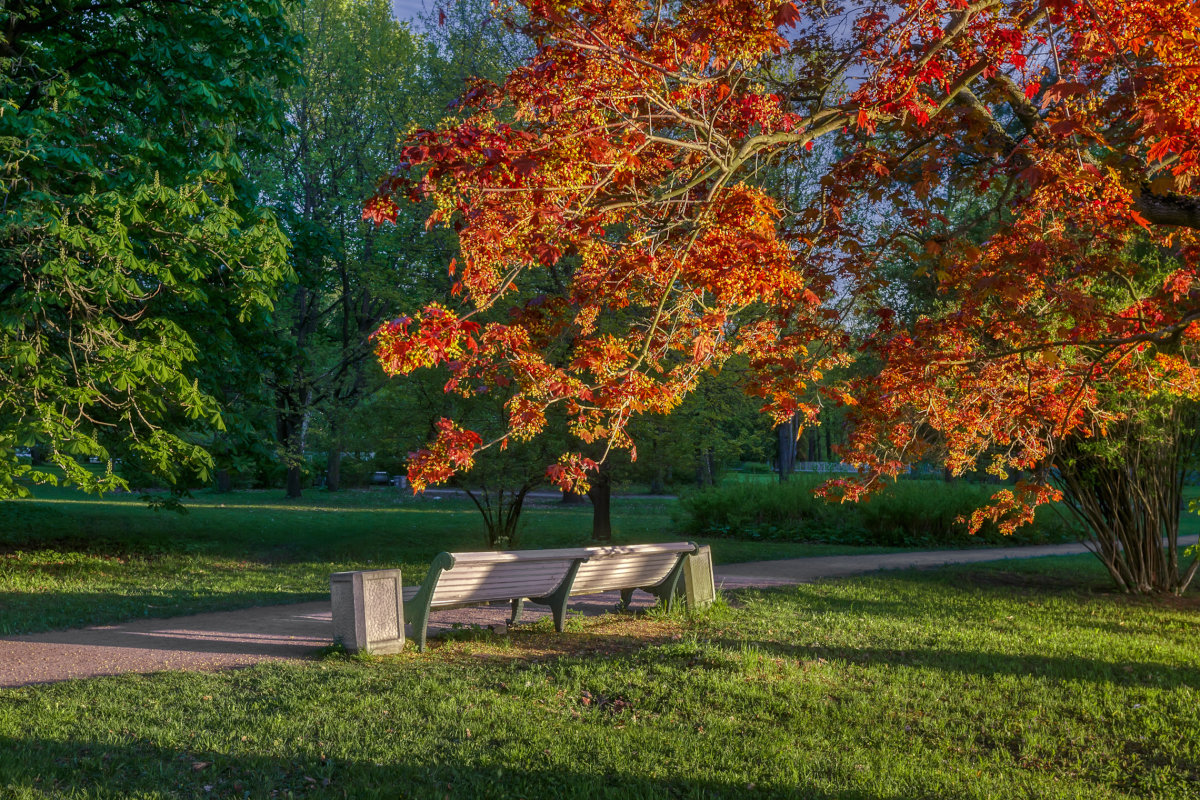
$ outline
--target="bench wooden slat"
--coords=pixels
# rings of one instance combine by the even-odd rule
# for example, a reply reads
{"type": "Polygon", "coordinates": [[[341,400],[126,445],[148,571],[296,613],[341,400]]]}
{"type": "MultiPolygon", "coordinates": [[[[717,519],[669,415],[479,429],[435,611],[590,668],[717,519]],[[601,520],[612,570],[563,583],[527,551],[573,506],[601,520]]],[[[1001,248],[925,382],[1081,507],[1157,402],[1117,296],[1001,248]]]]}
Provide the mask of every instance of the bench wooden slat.
{"type": "Polygon", "coordinates": [[[590,552],[588,548],[561,548],[557,549],[526,551],[498,551],[451,553],[454,568],[478,564],[523,563],[546,561],[567,561],[578,558],[590,558],[590,552]]]}
{"type": "Polygon", "coordinates": [[[455,582],[475,580],[492,576],[501,577],[510,576],[519,577],[526,576],[533,578],[562,573],[573,560],[559,560],[555,561],[525,562],[502,564],[482,564],[465,567],[459,567],[445,572],[442,581],[451,583],[455,582]]]}
{"type": "Polygon", "coordinates": [[[657,553],[644,556],[639,555],[615,563],[611,560],[590,561],[580,567],[571,594],[583,594],[655,585],[664,580],[679,561],[680,553],[657,553]]]}
{"type": "Polygon", "coordinates": [[[660,553],[692,553],[696,548],[696,544],[689,542],[664,543],[631,545],[615,545],[581,548],[587,551],[592,559],[622,557],[636,555],[646,555],[660,553]]]}
{"type": "Polygon", "coordinates": [[[534,569],[525,568],[520,570],[502,569],[472,570],[461,574],[457,569],[445,573],[437,585],[430,603],[434,607],[449,603],[457,604],[476,598],[480,601],[508,600],[517,597],[530,596],[541,597],[554,591],[562,582],[572,562],[561,561],[536,563],[534,569]]]}

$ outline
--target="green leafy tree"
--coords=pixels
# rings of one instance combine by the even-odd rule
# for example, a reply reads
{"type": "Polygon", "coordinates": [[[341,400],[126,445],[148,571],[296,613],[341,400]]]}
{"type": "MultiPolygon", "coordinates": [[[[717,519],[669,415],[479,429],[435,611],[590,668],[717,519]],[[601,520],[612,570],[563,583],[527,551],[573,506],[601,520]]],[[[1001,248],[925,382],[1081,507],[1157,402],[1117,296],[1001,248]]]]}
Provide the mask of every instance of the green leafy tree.
{"type": "MultiPolygon", "coordinates": [[[[256,323],[271,307],[277,286],[287,272],[286,241],[271,215],[260,211],[243,176],[242,155],[262,145],[264,135],[283,121],[270,87],[291,81],[297,43],[278,0],[232,0],[218,4],[149,0],[15,0],[0,10],[0,190],[5,212],[0,225],[0,496],[22,494],[17,477],[31,469],[15,460],[16,446],[39,446],[72,482],[93,491],[121,487],[125,481],[112,470],[110,457],[119,450],[171,483],[212,464],[195,431],[223,427],[212,370],[202,368],[200,357],[213,338],[234,326],[256,323]],[[110,462],[109,470],[96,476],[76,460],[87,455],[110,462]]],[[[36,469],[25,477],[53,481],[54,474],[36,469]]]]}
{"type": "Polygon", "coordinates": [[[312,0],[291,10],[291,22],[307,42],[302,54],[302,81],[280,93],[290,123],[278,142],[255,165],[255,178],[292,242],[291,259],[296,278],[281,295],[274,359],[267,378],[274,395],[278,439],[287,468],[287,495],[300,496],[305,457],[319,431],[327,449],[328,488],[338,489],[341,453],[346,447],[347,428],[361,401],[380,385],[368,337],[390,311],[415,296],[424,299],[446,293],[450,287],[441,267],[451,256],[451,237],[443,231],[428,233],[422,224],[429,208],[413,207],[386,230],[362,221],[363,204],[379,177],[379,165],[395,159],[397,138],[409,127],[438,120],[452,96],[435,82],[445,64],[434,47],[392,16],[388,0],[312,0]]]}
{"type": "Polygon", "coordinates": [[[772,450],[772,422],[760,410],[761,400],[748,396],[740,384],[745,361],[736,360],[716,375],[705,375],[699,381],[696,389],[671,415],[649,415],[631,423],[632,438],[638,443],[637,460],[622,470],[636,480],[647,483],[653,493],[664,492],[670,483],[694,483],[701,487],[714,485],[731,464],[746,461],[766,461],[772,450]]]}

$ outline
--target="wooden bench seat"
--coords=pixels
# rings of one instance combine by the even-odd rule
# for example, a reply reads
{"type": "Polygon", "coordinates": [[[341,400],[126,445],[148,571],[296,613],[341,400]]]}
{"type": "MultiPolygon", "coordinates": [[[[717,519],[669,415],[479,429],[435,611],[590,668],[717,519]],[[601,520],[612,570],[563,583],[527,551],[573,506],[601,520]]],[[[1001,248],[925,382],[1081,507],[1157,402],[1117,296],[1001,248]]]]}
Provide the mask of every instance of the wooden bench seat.
{"type": "MultiPolygon", "coordinates": [[[[617,591],[621,593],[621,609],[629,607],[634,591],[640,589],[654,595],[667,611],[672,610],[685,557],[696,551],[696,545],[689,542],[612,546],[583,548],[588,554],[588,558],[577,570],[568,593],[568,597],[617,591]]],[[[521,600],[515,600],[513,608],[512,624],[519,622],[522,606],[521,600]]],[[[556,629],[563,630],[556,617],[556,629]]]]}
{"type": "Polygon", "coordinates": [[[693,543],[658,544],[514,551],[453,553],[441,553],[434,560],[422,586],[404,588],[404,620],[411,624],[419,651],[424,651],[429,615],[432,610],[455,608],[492,602],[510,602],[512,606],[511,624],[519,622],[525,600],[550,606],[556,630],[563,631],[569,597],[617,590],[621,592],[622,607],[628,606],[634,590],[641,589],[653,593],[668,610],[672,607],[685,556],[697,550],[693,543]]]}
{"type": "Polygon", "coordinates": [[[432,610],[456,608],[492,602],[508,602],[527,597],[551,607],[557,619],[565,616],[566,592],[562,587],[569,586],[579,565],[590,557],[585,547],[546,550],[451,553],[441,553],[433,560],[428,574],[419,588],[405,589],[405,620],[413,626],[413,634],[419,650],[424,651],[429,614],[432,610]]]}

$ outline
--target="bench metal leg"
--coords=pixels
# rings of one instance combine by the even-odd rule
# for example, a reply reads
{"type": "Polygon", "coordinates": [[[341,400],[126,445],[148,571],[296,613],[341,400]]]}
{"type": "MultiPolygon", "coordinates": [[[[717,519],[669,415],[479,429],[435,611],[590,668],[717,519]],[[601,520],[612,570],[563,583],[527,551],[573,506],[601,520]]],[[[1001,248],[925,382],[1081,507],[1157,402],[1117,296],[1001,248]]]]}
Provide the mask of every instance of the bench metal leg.
{"type": "Polygon", "coordinates": [[[660,605],[669,613],[673,608],[680,580],[683,573],[684,561],[688,554],[683,553],[671,571],[663,581],[656,586],[645,589],[657,597],[660,605]]]}
{"type": "Polygon", "coordinates": [[[412,625],[414,638],[419,652],[424,652],[426,648],[427,629],[433,595],[442,572],[453,566],[453,559],[448,553],[442,553],[434,559],[428,574],[420,589],[410,602],[404,604],[405,621],[412,625]]]}
{"type": "Polygon", "coordinates": [[[511,602],[512,611],[509,626],[514,626],[519,623],[524,609],[524,598],[514,598],[511,602]]]}
{"type": "Polygon", "coordinates": [[[557,589],[549,595],[539,598],[533,598],[534,602],[547,605],[551,608],[556,632],[563,633],[565,626],[565,618],[568,604],[573,584],[582,561],[581,559],[573,562],[557,589]]]}
{"type": "Polygon", "coordinates": [[[620,591],[621,600],[619,606],[619,611],[627,611],[629,608],[632,600],[633,592],[636,590],[632,589],[624,589],[620,591]]]}
{"type": "Polygon", "coordinates": [[[411,617],[408,611],[408,606],[406,606],[406,617],[412,626],[413,632],[413,637],[417,646],[418,652],[424,652],[426,648],[427,630],[430,611],[429,603],[427,601],[418,605],[413,610],[411,617]]]}

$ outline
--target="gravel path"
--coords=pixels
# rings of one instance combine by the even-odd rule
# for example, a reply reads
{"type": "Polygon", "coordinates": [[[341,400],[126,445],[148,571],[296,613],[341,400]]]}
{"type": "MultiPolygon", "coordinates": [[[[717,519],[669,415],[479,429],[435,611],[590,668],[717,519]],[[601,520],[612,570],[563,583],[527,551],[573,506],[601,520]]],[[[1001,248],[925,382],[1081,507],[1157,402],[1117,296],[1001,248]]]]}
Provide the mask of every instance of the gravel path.
{"type": "MultiPolygon", "coordinates": [[[[332,620],[328,601],[238,610],[12,637],[0,637],[0,688],[122,673],[145,673],[166,670],[208,670],[242,666],[262,661],[308,659],[332,641],[332,620]]],[[[1062,545],[824,557],[742,563],[718,568],[716,578],[722,588],[770,587],[861,574],[883,569],[926,568],[942,565],[1085,553],[1083,545],[1062,545]]],[[[432,637],[450,630],[454,624],[485,626],[503,632],[509,609],[507,604],[436,612],[431,615],[429,632],[432,637]]],[[[596,616],[614,608],[620,597],[615,593],[584,597],[572,603],[572,610],[596,616]]],[[[523,618],[531,622],[548,614],[529,605],[523,618]]],[[[653,604],[652,596],[638,592],[633,606],[647,607],[653,604]]],[[[1197,536],[1181,539],[1181,544],[1195,544],[1197,536]]]]}

